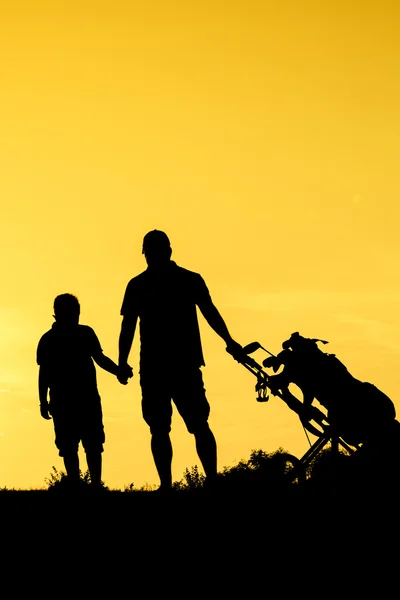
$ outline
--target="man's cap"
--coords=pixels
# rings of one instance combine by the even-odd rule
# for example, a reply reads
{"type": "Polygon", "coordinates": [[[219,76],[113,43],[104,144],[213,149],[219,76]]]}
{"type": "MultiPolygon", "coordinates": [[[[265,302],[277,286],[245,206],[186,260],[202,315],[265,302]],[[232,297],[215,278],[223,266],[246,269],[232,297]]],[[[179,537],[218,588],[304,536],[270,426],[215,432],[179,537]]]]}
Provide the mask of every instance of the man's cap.
{"type": "Polygon", "coordinates": [[[150,249],[159,249],[170,248],[170,242],[168,237],[165,232],[156,229],[149,232],[144,236],[142,248],[142,253],[144,253],[150,249]]]}

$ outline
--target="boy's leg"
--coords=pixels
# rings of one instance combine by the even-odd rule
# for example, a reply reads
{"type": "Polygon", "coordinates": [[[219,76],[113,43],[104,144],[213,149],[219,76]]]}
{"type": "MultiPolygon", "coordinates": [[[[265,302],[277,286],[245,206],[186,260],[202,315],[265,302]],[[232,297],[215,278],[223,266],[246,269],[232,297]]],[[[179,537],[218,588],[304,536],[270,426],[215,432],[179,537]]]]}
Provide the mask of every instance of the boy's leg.
{"type": "Polygon", "coordinates": [[[86,459],[90,477],[91,485],[98,488],[101,487],[102,467],[102,459],[103,445],[105,441],[105,436],[102,418],[102,413],[100,397],[97,394],[92,397],[89,397],[85,408],[81,413],[80,417],[81,421],[81,441],[86,454],[86,459]]]}
{"type": "Polygon", "coordinates": [[[63,452],[63,458],[66,471],[68,478],[72,484],[78,484],[80,477],[78,452],[72,451],[71,450],[63,452]]]}
{"type": "Polygon", "coordinates": [[[77,433],[74,419],[72,414],[62,405],[52,409],[53,424],[55,431],[55,441],[56,445],[59,450],[59,454],[63,459],[69,483],[75,485],[79,484],[80,476],[78,451],[79,441],[79,437],[77,433]]]}

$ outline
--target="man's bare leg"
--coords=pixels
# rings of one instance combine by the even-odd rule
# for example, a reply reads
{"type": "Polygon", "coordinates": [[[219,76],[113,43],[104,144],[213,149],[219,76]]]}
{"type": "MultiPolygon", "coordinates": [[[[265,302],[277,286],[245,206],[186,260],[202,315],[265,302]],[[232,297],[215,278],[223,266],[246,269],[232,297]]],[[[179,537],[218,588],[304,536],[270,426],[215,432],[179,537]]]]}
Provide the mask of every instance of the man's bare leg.
{"type": "Polygon", "coordinates": [[[169,433],[167,432],[157,432],[152,434],[151,443],[151,448],[155,464],[160,480],[160,489],[165,490],[170,490],[172,487],[172,457],[173,453],[169,433]]]}
{"type": "Polygon", "coordinates": [[[95,451],[90,451],[86,452],[86,458],[89,471],[90,475],[91,485],[95,487],[101,487],[102,462],[102,454],[97,450],[95,451]]]}
{"type": "Polygon", "coordinates": [[[194,432],[197,453],[199,457],[206,475],[207,481],[211,484],[215,482],[217,475],[217,447],[215,438],[207,422],[194,432]]]}

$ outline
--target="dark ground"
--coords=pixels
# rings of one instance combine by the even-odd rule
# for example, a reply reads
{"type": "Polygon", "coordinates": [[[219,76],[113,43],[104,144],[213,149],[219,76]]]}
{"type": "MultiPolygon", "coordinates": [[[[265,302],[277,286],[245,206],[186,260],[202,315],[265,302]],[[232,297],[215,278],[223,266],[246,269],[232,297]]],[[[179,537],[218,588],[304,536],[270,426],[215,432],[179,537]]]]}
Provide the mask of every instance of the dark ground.
{"type": "Polygon", "coordinates": [[[12,591],[28,582],[30,591],[69,594],[77,597],[110,596],[143,592],[148,596],[231,596],[268,595],[278,599],[301,594],[358,598],[374,594],[386,599],[397,588],[400,532],[400,491],[395,477],[366,477],[339,479],[325,469],[322,476],[309,480],[304,486],[247,480],[247,486],[229,483],[229,478],[215,490],[198,489],[180,490],[166,495],[147,491],[116,491],[90,492],[87,486],[74,493],[59,489],[32,491],[0,491],[1,537],[1,559],[3,583],[12,572],[12,591]]]}
{"type": "Polygon", "coordinates": [[[252,492],[207,493],[203,490],[172,493],[169,497],[155,492],[114,492],[69,494],[45,491],[6,491],[0,493],[0,509],[2,517],[1,547],[2,551],[3,581],[17,568],[14,586],[25,581],[27,571],[32,572],[32,590],[46,588],[51,594],[69,589],[76,597],[111,596],[142,592],[149,596],[213,596],[217,594],[232,597],[260,595],[285,598],[294,593],[303,595],[314,592],[323,596],[358,597],[372,594],[372,587],[377,585],[380,599],[387,597],[394,585],[398,586],[399,510],[398,498],[359,494],[347,495],[343,491],[322,488],[282,493],[252,492]]]}

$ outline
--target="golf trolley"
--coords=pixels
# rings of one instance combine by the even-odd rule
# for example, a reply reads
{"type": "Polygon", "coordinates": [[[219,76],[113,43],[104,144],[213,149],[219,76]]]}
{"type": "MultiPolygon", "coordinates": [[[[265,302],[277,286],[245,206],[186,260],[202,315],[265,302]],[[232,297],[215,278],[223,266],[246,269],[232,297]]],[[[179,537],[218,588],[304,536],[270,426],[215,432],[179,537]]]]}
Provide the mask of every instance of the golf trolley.
{"type": "MultiPolygon", "coordinates": [[[[301,483],[307,479],[307,469],[318,454],[329,444],[332,451],[338,454],[341,448],[351,455],[358,451],[358,446],[352,446],[345,441],[328,421],[327,417],[317,406],[309,406],[306,411],[303,402],[294,396],[289,389],[279,389],[273,384],[274,376],[269,375],[260,364],[255,361],[250,355],[260,348],[275,359],[278,358],[257,342],[253,342],[243,347],[241,354],[235,354],[234,359],[242,365],[256,377],[257,381],[255,387],[257,402],[265,402],[269,400],[269,393],[280,398],[284,401],[286,405],[298,415],[311,446],[300,459],[288,453],[282,454],[286,476],[293,481],[301,483]],[[316,436],[316,440],[312,445],[308,437],[307,431],[316,436]]],[[[263,360],[263,365],[268,366],[269,359],[263,360]]]]}

